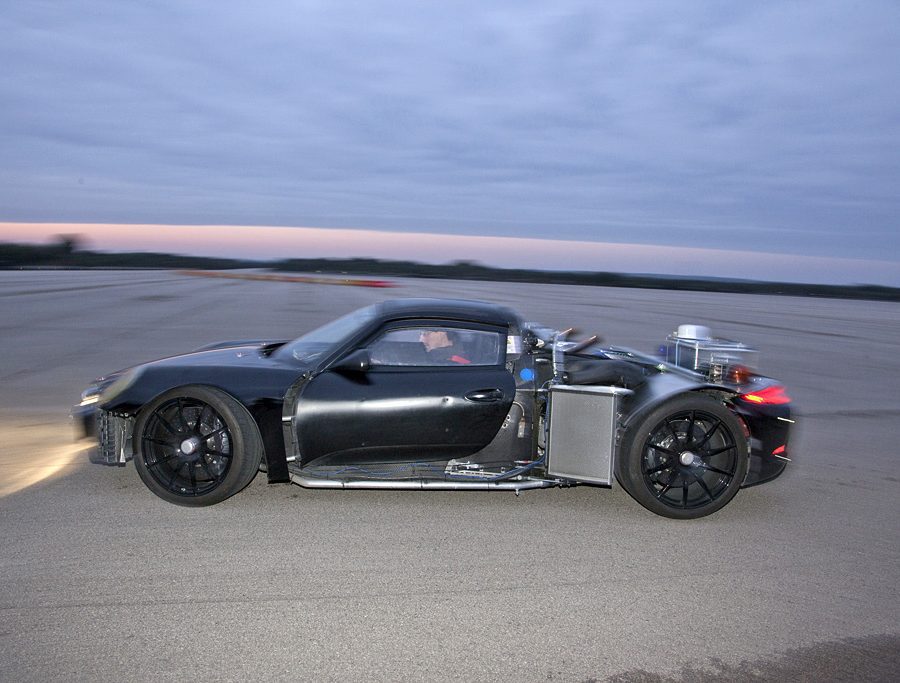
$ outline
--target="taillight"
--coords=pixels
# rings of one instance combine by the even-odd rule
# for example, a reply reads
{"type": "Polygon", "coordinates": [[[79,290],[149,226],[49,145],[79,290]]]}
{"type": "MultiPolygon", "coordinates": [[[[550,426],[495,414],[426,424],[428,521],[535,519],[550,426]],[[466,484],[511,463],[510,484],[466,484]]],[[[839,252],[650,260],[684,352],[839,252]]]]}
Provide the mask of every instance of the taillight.
{"type": "Polygon", "coordinates": [[[774,405],[790,403],[791,399],[786,393],[785,387],[781,385],[772,385],[757,391],[739,396],[741,398],[752,403],[774,405]]]}

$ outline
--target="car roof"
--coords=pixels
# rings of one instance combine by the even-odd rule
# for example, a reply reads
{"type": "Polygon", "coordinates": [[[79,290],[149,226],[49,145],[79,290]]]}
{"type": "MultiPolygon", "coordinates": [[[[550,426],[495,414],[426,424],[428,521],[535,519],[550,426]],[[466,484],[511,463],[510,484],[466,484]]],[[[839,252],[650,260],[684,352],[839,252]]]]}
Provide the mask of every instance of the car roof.
{"type": "Polygon", "coordinates": [[[381,314],[383,318],[438,318],[515,327],[519,327],[519,319],[515,312],[506,307],[486,302],[456,299],[418,298],[402,298],[384,301],[381,305],[381,314]]]}

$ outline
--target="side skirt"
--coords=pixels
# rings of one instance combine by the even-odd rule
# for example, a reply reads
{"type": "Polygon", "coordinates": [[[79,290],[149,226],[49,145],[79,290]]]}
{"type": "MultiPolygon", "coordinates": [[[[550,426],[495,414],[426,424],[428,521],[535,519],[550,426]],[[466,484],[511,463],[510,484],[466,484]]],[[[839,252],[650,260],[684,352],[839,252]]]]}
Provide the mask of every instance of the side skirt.
{"type": "Polygon", "coordinates": [[[339,480],[308,477],[292,473],[290,477],[291,481],[305,488],[360,489],[426,490],[494,490],[515,491],[571,485],[572,482],[531,478],[494,482],[431,480],[339,480]]]}

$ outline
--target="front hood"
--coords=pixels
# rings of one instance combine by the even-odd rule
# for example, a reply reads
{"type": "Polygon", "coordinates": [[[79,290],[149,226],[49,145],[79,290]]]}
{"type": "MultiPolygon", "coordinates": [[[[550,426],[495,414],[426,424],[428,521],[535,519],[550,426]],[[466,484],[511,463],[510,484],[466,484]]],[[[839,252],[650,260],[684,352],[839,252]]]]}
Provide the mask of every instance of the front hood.
{"type": "MultiPolygon", "coordinates": [[[[147,367],[159,366],[164,367],[235,367],[284,365],[284,363],[263,352],[265,345],[258,343],[239,345],[234,345],[227,343],[229,345],[210,349],[197,351],[168,357],[142,364],[147,367]]],[[[294,363],[293,367],[298,367],[299,363],[294,363]]]]}
{"type": "Polygon", "coordinates": [[[108,375],[97,382],[82,395],[82,406],[88,402],[98,404],[101,408],[130,414],[160,394],[175,387],[189,385],[203,385],[215,387],[227,392],[248,406],[259,401],[280,401],[291,384],[309,369],[309,365],[296,360],[270,355],[265,351],[271,348],[259,342],[192,352],[155,360],[108,375]]]}

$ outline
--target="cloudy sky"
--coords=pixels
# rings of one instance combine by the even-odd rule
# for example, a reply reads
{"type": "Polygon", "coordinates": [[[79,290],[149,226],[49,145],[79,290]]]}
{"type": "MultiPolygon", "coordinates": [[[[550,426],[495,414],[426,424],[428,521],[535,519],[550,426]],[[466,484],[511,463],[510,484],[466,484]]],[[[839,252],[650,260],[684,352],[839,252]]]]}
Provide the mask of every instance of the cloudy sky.
{"type": "MultiPolygon", "coordinates": [[[[64,223],[285,226],[406,233],[426,246],[428,233],[499,238],[543,238],[581,243],[643,245],[656,256],[638,271],[669,272],[662,248],[696,249],[696,273],[711,274],[708,256],[746,250],[812,259],[829,279],[828,258],[858,265],[857,282],[876,272],[883,283],[900,285],[900,40],[900,4],[892,0],[779,2],[504,1],[211,1],[31,0],[0,5],[0,221],[7,223],[64,223]]],[[[471,260],[492,261],[483,241],[472,240],[471,260]]]]}

